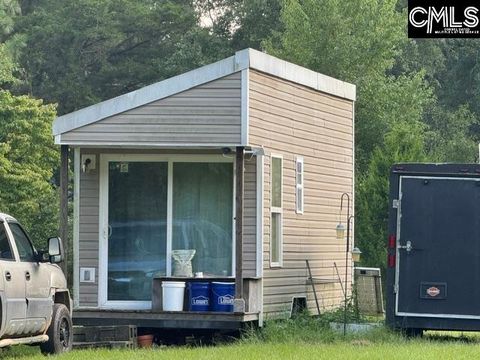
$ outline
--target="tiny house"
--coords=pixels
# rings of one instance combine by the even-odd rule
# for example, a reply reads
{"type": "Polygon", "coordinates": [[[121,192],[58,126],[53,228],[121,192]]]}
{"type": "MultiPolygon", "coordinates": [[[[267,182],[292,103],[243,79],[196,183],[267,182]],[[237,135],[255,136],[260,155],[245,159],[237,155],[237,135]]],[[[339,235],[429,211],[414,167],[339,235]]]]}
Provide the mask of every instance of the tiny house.
{"type": "Polygon", "coordinates": [[[355,86],[251,49],[244,49],[231,57],[57,118],[53,127],[54,141],[62,147],[64,177],[68,152],[73,151],[74,165],[73,265],[74,271],[74,320],[77,324],[120,323],[169,328],[234,328],[245,322],[262,322],[265,317],[286,316],[299,304],[317,312],[312,290],[313,280],[319,305],[323,310],[341,306],[344,287],[350,290],[352,263],[345,264],[345,241],[336,239],[335,228],[339,221],[340,201],[342,193],[354,194],[354,116],[355,86]],[[158,279],[175,279],[172,252],[181,249],[196,250],[191,264],[193,272],[207,280],[235,282],[235,313],[166,312],[155,308],[158,279]],[[305,259],[309,260],[313,279],[309,281],[305,259]],[[346,272],[349,280],[347,286],[341,282],[346,272]]]}

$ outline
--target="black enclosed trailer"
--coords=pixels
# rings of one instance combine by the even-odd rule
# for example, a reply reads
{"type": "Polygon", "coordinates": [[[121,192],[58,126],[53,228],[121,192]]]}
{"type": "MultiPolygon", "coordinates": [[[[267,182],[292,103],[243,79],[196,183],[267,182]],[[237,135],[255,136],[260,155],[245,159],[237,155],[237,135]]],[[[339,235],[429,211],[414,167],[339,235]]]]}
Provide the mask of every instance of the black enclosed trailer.
{"type": "Polygon", "coordinates": [[[387,264],[387,324],[391,327],[415,333],[425,329],[464,330],[480,330],[480,164],[399,164],[392,167],[390,181],[388,255],[387,264]]]}

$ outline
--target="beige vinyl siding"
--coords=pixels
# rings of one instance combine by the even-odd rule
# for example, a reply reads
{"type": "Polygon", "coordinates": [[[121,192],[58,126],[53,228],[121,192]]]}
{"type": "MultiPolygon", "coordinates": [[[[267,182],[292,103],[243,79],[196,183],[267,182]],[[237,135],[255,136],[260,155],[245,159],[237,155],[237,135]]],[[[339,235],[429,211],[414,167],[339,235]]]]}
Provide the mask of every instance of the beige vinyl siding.
{"type": "MultiPolygon", "coordinates": [[[[81,149],[81,154],[96,154],[96,169],[85,173],[81,172],[80,177],[79,234],[79,267],[95,267],[96,281],[90,284],[84,283],[79,283],[79,306],[83,307],[98,306],[99,236],[99,178],[98,173],[100,157],[100,153],[133,154],[190,154],[192,150],[148,150],[130,149],[126,150],[120,149],[90,149],[81,149]]],[[[255,158],[248,159],[248,154],[245,164],[245,182],[244,191],[245,195],[244,226],[244,277],[252,277],[256,276],[256,259],[255,255],[256,243],[256,167],[255,158]]],[[[199,150],[194,154],[211,154],[213,151],[199,150]]]]}
{"type": "MultiPolygon", "coordinates": [[[[305,260],[309,259],[314,278],[329,279],[337,278],[334,266],[335,261],[343,280],[345,272],[345,242],[335,238],[335,227],[339,219],[340,196],[344,192],[353,193],[353,102],[325,94],[294,83],[255,71],[250,71],[249,108],[249,141],[251,146],[264,146],[266,154],[264,168],[264,231],[263,254],[264,278],[264,311],[266,315],[289,313],[293,297],[307,296],[309,309],[315,314],[316,309],[311,286],[306,284],[307,274],[305,260]],[[283,268],[270,268],[270,166],[272,153],[283,155],[283,268]],[[295,156],[304,157],[304,214],[295,213],[295,156]]],[[[321,309],[330,309],[340,305],[343,297],[339,282],[324,284],[316,284],[321,309]]]]}
{"type": "Polygon", "coordinates": [[[98,274],[99,234],[99,175],[98,168],[99,162],[98,152],[90,149],[82,149],[80,154],[97,154],[97,164],[96,169],[85,173],[81,171],[80,174],[79,209],[79,267],[95,268],[95,274],[96,278],[94,283],[79,283],[79,307],[94,307],[98,306],[98,274]]]}
{"type": "Polygon", "coordinates": [[[220,79],[210,82],[171,96],[79,128],[65,133],[61,135],[61,141],[67,142],[72,145],[78,144],[85,145],[120,145],[125,144],[139,146],[184,145],[189,146],[193,144],[220,145],[240,144],[241,140],[241,74],[238,72],[220,79]]]}

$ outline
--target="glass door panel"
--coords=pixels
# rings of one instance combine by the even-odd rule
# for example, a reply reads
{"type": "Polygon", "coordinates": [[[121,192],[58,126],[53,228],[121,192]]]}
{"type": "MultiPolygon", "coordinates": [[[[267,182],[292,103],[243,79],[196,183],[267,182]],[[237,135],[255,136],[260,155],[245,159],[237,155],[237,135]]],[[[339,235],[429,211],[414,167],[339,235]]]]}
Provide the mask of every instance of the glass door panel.
{"type": "Polygon", "coordinates": [[[196,253],[192,261],[193,272],[203,272],[205,276],[232,276],[232,239],[233,207],[233,163],[223,163],[175,162],[173,166],[173,212],[172,235],[172,250],[181,249],[195,249],[196,253]]]}
{"type": "Polygon", "coordinates": [[[151,294],[152,276],[166,276],[166,255],[167,233],[166,229],[167,213],[167,180],[168,166],[166,162],[128,162],[110,161],[108,167],[109,177],[108,194],[108,301],[151,301],[151,294]]]}

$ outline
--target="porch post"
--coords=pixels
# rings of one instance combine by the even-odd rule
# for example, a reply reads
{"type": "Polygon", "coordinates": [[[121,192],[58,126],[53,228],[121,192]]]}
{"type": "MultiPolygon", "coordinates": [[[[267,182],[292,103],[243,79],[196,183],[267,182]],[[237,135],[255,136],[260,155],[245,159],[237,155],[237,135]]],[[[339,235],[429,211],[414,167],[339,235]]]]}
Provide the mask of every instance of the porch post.
{"type": "Polygon", "coordinates": [[[234,312],[245,312],[245,302],[243,298],[243,210],[244,188],[244,147],[236,147],[236,185],[235,204],[236,208],[235,235],[236,244],[235,245],[235,255],[236,253],[235,266],[236,271],[235,276],[235,293],[234,312]]]}
{"type": "Polygon", "coordinates": [[[68,277],[68,256],[69,252],[68,231],[68,161],[69,149],[68,145],[61,145],[61,152],[60,175],[60,223],[59,234],[61,239],[62,239],[65,251],[64,260],[61,265],[63,271],[66,277],[68,277]]]}

